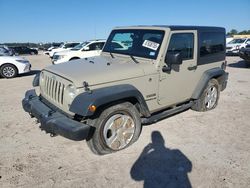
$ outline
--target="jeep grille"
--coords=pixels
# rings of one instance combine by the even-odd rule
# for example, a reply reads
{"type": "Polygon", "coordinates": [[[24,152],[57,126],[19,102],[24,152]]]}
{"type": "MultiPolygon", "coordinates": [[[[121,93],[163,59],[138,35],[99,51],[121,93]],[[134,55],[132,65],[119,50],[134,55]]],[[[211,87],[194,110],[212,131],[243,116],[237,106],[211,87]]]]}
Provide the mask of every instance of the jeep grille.
{"type": "Polygon", "coordinates": [[[41,94],[43,97],[53,104],[60,107],[65,106],[66,108],[66,105],[64,105],[64,93],[65,89],[71,82],[61,77],[49,72],[45,71],[42,72],[43,79],[42,84],[40,81],[41,94]]]}
{"type": "Polygon", "coordinates": [[[45,81],[44,92],[47,96],[48,97],[54,101],[62,105],[63,105],[63,97],[65,85],[62,83],[48,76],[45,76],[45,81]]]}

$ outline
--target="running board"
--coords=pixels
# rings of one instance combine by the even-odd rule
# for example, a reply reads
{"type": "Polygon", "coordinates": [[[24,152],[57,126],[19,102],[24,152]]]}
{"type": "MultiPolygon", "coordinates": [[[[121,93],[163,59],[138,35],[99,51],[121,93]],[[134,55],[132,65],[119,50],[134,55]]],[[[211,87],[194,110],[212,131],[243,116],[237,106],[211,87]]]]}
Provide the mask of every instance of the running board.
{"type": "Polygon", "coordinates": [[[162,119],[170,116],[177,113],[181,112],[190,108],[194,103],[193,101],[188,102],[190,103],[186,103],[181,105],[177,107],[172,108],[156,114],[151,116],[148,118],[142,118],[141,120],[142,124],[146,124],[145,125],[154,123],[162,119]]]}

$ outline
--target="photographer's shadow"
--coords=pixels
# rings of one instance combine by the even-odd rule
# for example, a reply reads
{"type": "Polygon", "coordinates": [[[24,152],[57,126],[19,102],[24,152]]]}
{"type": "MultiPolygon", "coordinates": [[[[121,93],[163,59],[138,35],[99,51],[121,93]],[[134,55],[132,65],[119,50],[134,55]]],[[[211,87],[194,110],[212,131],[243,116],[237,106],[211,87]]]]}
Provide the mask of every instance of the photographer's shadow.
{"type": "Polygon", "coordinates": [[[152,134],[152,143],[150,143],[146,146],[137,160],[132,167],[130,173],[132,178],[137,181],[144,181],[144,188],[148,188],[161,187],[168,188],[168,187],[172,188],[179,187],[191,188],[192,187],[187,174],[187,173],[192,171],[192,163],[181,151],[176,149],[172,150],[164,146],[164,139],[159,131],[154,131],[152,134]]]}

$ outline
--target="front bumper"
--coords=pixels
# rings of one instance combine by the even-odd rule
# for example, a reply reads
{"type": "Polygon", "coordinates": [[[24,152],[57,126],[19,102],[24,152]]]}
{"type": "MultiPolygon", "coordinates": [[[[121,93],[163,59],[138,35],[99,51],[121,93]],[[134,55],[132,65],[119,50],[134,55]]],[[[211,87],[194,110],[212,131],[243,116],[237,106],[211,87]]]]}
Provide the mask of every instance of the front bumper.
{"type": "Polygon", "coordinates": [[[58,64],[67,62],[67,60],[63,58],[59,59],[52,59],[52,64],[58,64]]]}
{"type": "Polygon", "coordinates": [[[31,64],[27,63],[28,64],[23,64],[18,66],[18,73],[21,74],[25,73],[30,72],[31,68],[31,64]]]}
{"type": "Polygon", "coordinates": [[[238,55],[239,51],[239,49],[233,49],[231,50],[226,50],[226,54],[229,55],[238,55]]]}
{"type": "Polygon", "coordinates": [[[53,135],[60,135],[66,138],[77,141],[83,140],[88,138],[90,133],[92,129],[92,127],[88,125],[74,120],[59,112],[55,111],[47,106],[41,101],[39,96],[36,95],[35,90],[30,90],[26,92],[25,97],[22,102],[23,108],[23,109],[31,115],[31,117],[36,117],[41,124],[40,128],[48,133],[50,133],[53,135]]]}

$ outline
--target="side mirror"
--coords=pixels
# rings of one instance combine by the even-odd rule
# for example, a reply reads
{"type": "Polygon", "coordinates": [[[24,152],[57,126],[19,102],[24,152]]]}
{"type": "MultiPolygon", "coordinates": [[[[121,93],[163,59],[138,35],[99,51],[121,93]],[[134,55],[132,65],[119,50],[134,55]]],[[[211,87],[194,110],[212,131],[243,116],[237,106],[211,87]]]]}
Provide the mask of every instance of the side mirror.
{"type": "Polygon", "coordinates": [[[181,52],[167,52],[165,59],[165,62],[167,66],[163,66],[162,70],[163,72],[167,72],[171,71],[172,67],[172,65],[181,65],[182,63],[182,57],[181,52]]]}
{"type": "Polygon", "coordinates": [[[182,64],[182,57],[181,52],[168,52],[165,58],[165,63],[169,65],[176,64],[174,65],[178,65],[182,64]]]}
{"type": "Polygon", "coordinates": [[[87,46],[85,47],[83,47],[82,51],[89,51],[91,49],[87,46]]]}

